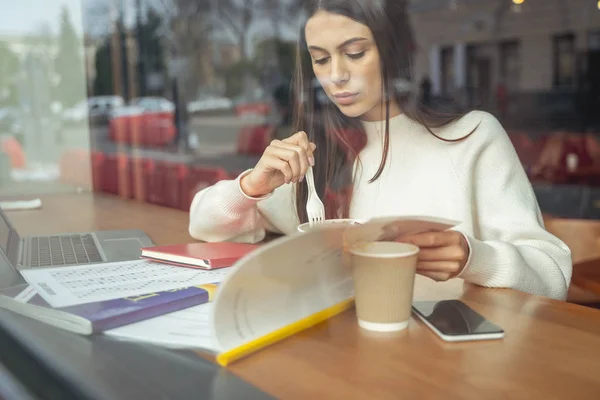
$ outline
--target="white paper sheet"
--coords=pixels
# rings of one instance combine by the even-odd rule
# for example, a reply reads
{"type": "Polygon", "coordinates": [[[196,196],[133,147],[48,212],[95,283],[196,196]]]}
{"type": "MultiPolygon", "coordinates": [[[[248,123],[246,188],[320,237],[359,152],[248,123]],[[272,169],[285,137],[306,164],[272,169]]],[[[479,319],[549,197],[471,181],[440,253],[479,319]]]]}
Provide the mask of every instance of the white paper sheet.
{"type": "Polygon", "coordinates": [[[107,300],[209,283],[217,283],[222,281],[231,268],[204,270],[172,266],[153,262],[146,260],[137,260],[133,261],[98,264],[72,267],[61,267],[21,271],[23,276],[32,287],[50,304],[54,307],[63,307],[73,305],[107,300]]]}
{"type": "Polygon", "coordinates": [[[215,346],[212,340],[210,325],[210,316],[213,306],[212,302],[199,305],[171,313],[110,330],[104,332],[104,334],[121,338],[127,340],[146,342],[171,348],[196,348],[201,349],[214,350],[215,346]]]}
{"type": "Polygon", "coordinates": [[[28,210],[41,208],[42,204],[41,199],[38,198],[30,200],[6,201],[0,202],[0,207],[5,211],[28,210]]]}

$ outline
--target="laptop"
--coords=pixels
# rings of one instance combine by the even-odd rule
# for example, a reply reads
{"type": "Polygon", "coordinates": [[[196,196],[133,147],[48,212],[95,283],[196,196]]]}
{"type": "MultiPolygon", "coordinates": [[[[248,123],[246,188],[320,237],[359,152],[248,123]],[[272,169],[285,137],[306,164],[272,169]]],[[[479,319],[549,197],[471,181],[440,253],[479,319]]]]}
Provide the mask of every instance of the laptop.
{"type": "Polygon", "coordinates": [[[140,258],[142,247],[154,246],[152,240],[141,230],[102,231],[78,233],[67,233],[41,236],[21,237],[13,226],[6,214],[0,208],[0,249],[4,257],[13,269],[18,270],[36,268],[68,266],[134,260],[140,258]]]}

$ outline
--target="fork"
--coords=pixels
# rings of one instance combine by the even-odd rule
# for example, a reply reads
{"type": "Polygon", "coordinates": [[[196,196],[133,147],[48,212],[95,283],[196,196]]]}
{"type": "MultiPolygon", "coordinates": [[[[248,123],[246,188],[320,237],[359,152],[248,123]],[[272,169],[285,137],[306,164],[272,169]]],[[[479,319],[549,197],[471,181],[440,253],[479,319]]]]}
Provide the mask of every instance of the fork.
{"type": "Polygon", "coordinates": [[[314,178],[312,167],[309,167],[306,176],[307,185],[309,190],[307,204],[306,208],[309,221],[309,226],[312,226],[316,224],[321,223],[325,220],[325,214],[324,205],[318,196],[317,192],[315,187],[314,178]]]}

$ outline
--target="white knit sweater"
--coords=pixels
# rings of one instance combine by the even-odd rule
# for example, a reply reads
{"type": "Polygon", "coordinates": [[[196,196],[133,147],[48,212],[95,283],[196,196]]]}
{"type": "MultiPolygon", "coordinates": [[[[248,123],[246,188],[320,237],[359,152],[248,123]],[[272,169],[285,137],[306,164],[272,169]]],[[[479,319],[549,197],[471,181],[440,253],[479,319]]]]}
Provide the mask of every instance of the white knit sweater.
{"type": "MultiPolygon", "coordinates": [[[[565,244],[546,231],[533,190],[505,131],[494,117],[484,112],[472,112],[456,122],[435,132],[445,138],[460,138],[477,126],[474,134],[462,141],[451,143],[442,141],[402,114],[390,120],[390,151],[386,167],[378,181],[368,184],[380,164],[383,147],[384,122],[364,122],[368,141],[360,156],[362,168],[355,167],[355,189],[349,217],[363,219],[386,216],[429,215],[462,221],[457,228],[467,239],[470,249],[469,260],[458,278],[487,287],[506,287],[558,299],[565,299],[572,274],[572,263],[569,249],[565,244]]],[[[222,181],[197,193],[191,205],[189,231],[192,237],[208,242],[223,241],[258,242],[264,238],[266,230],[287,234],[295,232],[299,223],[294,204],[294,184],[284,185],[261,199],[247,197],[240,188],[238,179],[222,181]]]]}

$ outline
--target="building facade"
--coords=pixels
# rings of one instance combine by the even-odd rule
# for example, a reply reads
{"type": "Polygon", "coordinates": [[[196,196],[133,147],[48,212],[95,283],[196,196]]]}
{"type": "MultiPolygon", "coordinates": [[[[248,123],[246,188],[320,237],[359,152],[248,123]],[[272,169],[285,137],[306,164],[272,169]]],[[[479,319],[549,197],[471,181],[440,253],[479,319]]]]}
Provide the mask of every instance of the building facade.
{"type": "Polygon", "coordinates": [[[424,77],[429,77],[433,95],[452,97],[469,106],[492,110],[515,124],[546,126],[555,126],[556,122],[544,121],[548,113],[565,120],[581,119],[576,114],[600,106],[598,99],[600,91],[600,4],[595,0],[523,0],[514,2],[510,0],[414,0],[410,7],[411,21],[417,43],[417,52],[414,65],[415,82],[421,82],[424,77]]]}

